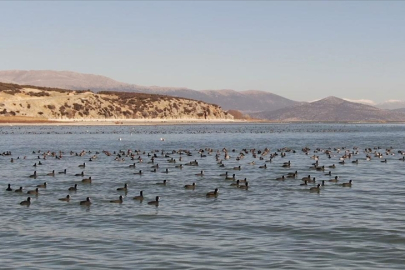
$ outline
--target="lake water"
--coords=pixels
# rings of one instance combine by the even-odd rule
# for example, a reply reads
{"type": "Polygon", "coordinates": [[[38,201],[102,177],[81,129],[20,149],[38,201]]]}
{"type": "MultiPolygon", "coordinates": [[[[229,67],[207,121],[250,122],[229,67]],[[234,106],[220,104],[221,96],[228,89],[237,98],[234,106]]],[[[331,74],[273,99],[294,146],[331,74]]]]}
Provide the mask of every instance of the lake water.
{"type": "Polygon", "coordinates": [[[302,269],[403,269],[405,264],[405,180],[404,176],[405,162],[398,160],[403,157],[397,150],[405,150],[405,125],[337,124],[231,124],[223,125],[111,126],[52,127],[0,126],[0,152],[11,151],[11,155],[0,156],[1,171],[0,268],[40,269],[302,269]],[[319,181],[332,179],[325,174],[330,170],[339,179],[338,183],[328,182],[319,192],[309,192],[310,186],[300,186],[302,177],[309,175],[319,181]],[[240,160],[235,159],[243,149],[263,150],[267,147],[272,154],[284,146],[293,150],[281,158],[281,152],[269,162],[269,154],[262,160],[249,152],[240,160]],[[227,171],[238,179],[248,178],[249,190],[243,190],[229,185],[234,182],[220,175],[227,171]],[[27,198],[26,192],[47,181],[47,188],[39,190],[39,196],[33,196],[29,208],[18,204],[27,198]],[[113,152],[140,150],[143,163],[125,156],[118,162],[113,152]],[[319,166],[336,164],[336,168],[319,171],[309,169],[315,161],[312,155],[319,155],[319,166]],[[299,177],[282,181],[273,180],[297,169],[299,177]],[[368,162],[364,149],[370,148],[383,154],[382,158],[373,156],[368,162]],[[338,162],[346,149],[356,153],[343,165],[338,162]],[[148,153],[156,153],[157,172],[153,174],[148,153]],[[182,155],[182,162],[172,150],[190,150],[193,156],[182,155]],[[9,182],[13,189],[23,186],[25,194],[6,191],[9,182]],[[141,203],[132,199],[141,189],[146,199],[141,203]],[[197,159],[199,166],[185,166],[181,169],[174,167],[197,159]],[[219,197],[207,198],[205,193],[219,188],[219,197]],[[42,155],[48,151],[63,154],[61,159],[42,155]],[[220,167],[214,157],[217,149],[225,167],[220,167]],[[89,196],[93,202],[90,207],[78,205],[89,196]],[[148,205],[156,196],[160,196],[160,206],[148,205]],[[122,204],[109,203],[121,195],[125,196],[122,204]],[[185,190],[183,186],[195,182],[196,190],[185,190]],[[198,149],[213,148],[213,153],[204,152],[202,158],[198,149]],[[81,179],[92,176],[92,184],[82,184],[81,179]],[[57,200],[68,194],[72,197],[69,203],[57,200]],[[128,183],[128,194],[116,191],[128,183]],[[68,188],[78,183],[78,192],[68,192],[68,188]],[[52,171],[59,172],[67,169],[67,174],[45,175],[52,171]],[[332,151],[330,158],[322,152],[330,147],[332,151]],[[229,159],[225,159],[223,148],[229,149],[229,159]],[[291,161],[291,168],[283,168],[282,163],[291,161]],[[308,155],[301,151],[305,146],[311,149],[308,155]],[[352,187],[340,186],[351,179],[352,187]],[[167,179],[167,186],[155,185],[167,179]],[[176,158],[176,163],[168,163],[169,158],[176,158]],[[35,169],[38,178],[30,178],[35,169]],[[98,150],[97,159],[89,160],[98,150]],[[75,156],[83,150],[87,152],[82,156],[75,156]],[[111,152],[111,156],[104,155],[103,150],[111,152]],[[205,170],[203,176],[196,176],[201,170],[205,170]],[[84,171],[84,177],[73,176],[84,171]],[[143,170],[143,175],[134,175],[139,170],[143,170]],[[33,167],[39,160],[43,165],[33,167]],[[394,149],[386,155],[386,148],[394,149]],[[85,169],[77,167],[85,162],[85,169]],[[232,170],[240,165],[242,170],[232,170]],[[136,168],[128,167],[135,162],[136,168]],[[358,158],[358,164],[351,163],[358,158]],[[163,173],[167,167],[170,173],[163,173]],[[265,163],[268,169],[261,168],[265,163]]]}

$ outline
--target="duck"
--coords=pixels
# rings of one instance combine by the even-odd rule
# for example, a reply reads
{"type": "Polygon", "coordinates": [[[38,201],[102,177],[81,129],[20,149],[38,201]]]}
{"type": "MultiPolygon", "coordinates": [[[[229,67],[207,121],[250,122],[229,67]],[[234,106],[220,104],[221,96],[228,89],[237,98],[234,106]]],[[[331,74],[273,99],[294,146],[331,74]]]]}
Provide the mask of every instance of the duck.
{"type": "Polygon", "coordinates": [[[279,177],[275,179],[278,180],[283,180],[281,181],[285,180],[285,176],[283,174],[282,177],[279,177]]]}
{"type": "Polygon", "coordinates": [[[7,191],[12,191],[11,186],[11,184],[8,184],[8,186],[6,190],[7,191]]]}
{"type": "Polygon", "coordinates": [[[333,165],[327,166],[330,168],[336,168],[335,164],[331,164],[333,165]]]}
{"type": "Polygon", "coordinates": [[[144,197],[143,195],[143,191],[141,189],[140,194],[141,195],[133,197],[133,200],[136,200],[143,201],[144,197]]]}
{"type": "Polygon", "coordinates": [[[77,191],[77,184],[76,184],[73,186],[68,188],[68,191],[77,191]]]}
{"type": "Polygon", "coordinates": [[[27,194],[38,195],[39,194],[39,190],[37,187],[35,190],[31,190],[27,192],[27,194]]]}
{"type": "Polygon", "coordinates": [[[80,172],[82,173],[75,174],[75,176],[84,176],[84,171],[80,172]]]}
{"type": "Polygon", "coordinates": [[[311,177],[309,174],[307,177],[303,177],[302,180],[303,181],[312,179],[311,178],[311,177]]]}
{"type": "Polygon", "coordinates": [[[307,182],[310,183],[315,183],[316,181],[315,177],[311,178],[313,179],[307,179],[307,182]]]}
{"type": "Polygon", "coordinates": [[[342,183],[342,187],[351,187],[352,185],[352,180],[348,180],[350,181],[346,183],[342,183]]]}
{"type": "Polygon", "coordinates": [[[320,185],[322,184],[318,184],[316,187],[312,187],[308,190],[311,192],[319,192],[320,190],[320,185]]]}
{"type": "Polygon", "coordinates": [[[227,177],[228,176],[228,172],[226,170],[226,172],[219,175],[220,176],[226,176],[227,177]]]}
{"type": "Polygon", "coordinates": [[[157,185],[166,185],[167,184],[167,180],[163,180],[163,182],[154,183],[157,185]]]}
{"type": "Polygon", "coordinates": [[[27,197],[27,200],[20,202],[20,206],[21,205],[29,206],[31,203],[31,198],[29,197],[27,197]]]}
{"type": "Polygon", "coordinates": [[[120,195],[118,200],[110,200],[110,203],[121,203],[119,204],[123,203],[123,197],[124,196],[120,195]]]}
{"type": "Polygon", "coordinates": [[[23,192],[23,188],[21,186],[20,188],[15,190],[16,193],[22,193],[23,192]]]}
{"type": "Polygon", "coordinates": [[[46,188],[47,187],[47,183],[45,181],[44,183],[36,186],[38,188],[46,188]]]}
{"type": "Polygon", "coordinates": [[[334,183],[338,182],[338,175],[337,177],[336,175],[334,179],[330,179],[329,182],[336,182],[334,183]]]}
{"type": "Polygon", "coordinates": [[[53,169],[53,171],[47,174],[47,176],[55,176],[55,172],[53,169]]]}
{"type": "Polygon", "coordinates": [[[241,180],[237,180],[235,183],[231,183],[230,186],[232,186],[239,187],[240,181],[241,180]]]}
{"type": "Polygon", "coordinates": [[[238,166],[233,168],[233,170],[241,170],[241,166],[240,165],[238,166]]]}
{"type": "Polygon", "coordinates": [[[37,171],[34,171],[33,175],[28,176],[31,178],[36,178],[37,176],[37,171]]]}
{"type": "Polygon", "coordinates": [[[126,182],[124,185],[124,187],[118,188],[117,187],[117,191],[127,191],[128,190],[128,186],[126,182]]]}
{"type": "Polygon", "coordinates": [[[133,174],[137,175],[142,175],[142,170],[139,170],[140,171],[133,174]]]}
{"type": "Polygon", "coordinates": [[[129,168],[136,168],[136,164],[134,163],[130,165],[129,164],[129,168]]]}
{"type": "Polygon", "coordinates": [[[88,177],[90,178],[81,179],[83,180],[80,182],[85,183],[92,183],[92,177],[88,177]]]}
{"type": "Polygon", "coordinates": [[[194,190],[196,186],[195,182],[194,181],[191,185],[189,184],[185,185],[184,188],[186,189],[190,189],[194,190]]]}
{"type": "Polygon", "coordinates": [[[77,166],[80,168],[85,168],[86,164],[84,163],[82,164],[77,166]]]}
{"type": "Polygon", "coordinates": [[[245,182],[245,185],[239,185],[238,188],[246,190],[249,188],[248,182],[245,182]]]}
{"type": "Polygon", "coordinates": [[[235,176],[236,177],[234,173],[232,177],[228,176],[225,177],[226,180],[235,180],[235,176]]]}
{"type": "Polygon", "coordinates": [[[259,168],[266,169],[267,167],[267,165],[265,164],[261,166],[259,166],[259,168]]]}
{"type": "Polygon", "coordinates": [[[58,174],[66,174],[67,170],[65,168],[64,171],[58,172],[58,174]]]}
{"type": "Polygon", "coordinates": [[[331,171],[329,171],[329,172],[324,175],[331,176],[331,171]]]}
{"type": "Polygon", "coordinates": [[[70,200],[70,195],[67,195],[67,196],[63,198],[60,198],[57,200],[69,202],[70,200]]]}
{"type": "Polygon", "coordinates": [[[159,201],[160,197],[158,196],[157,195],[154,201],[150,201],[149,200],[148,205],[155,205],[157,207],[159,205],[159,201]]]}
{"type": "Polygon", "coordinates": [[[85,201],[80,201],[79,205],[80,204],[81,205],[90,206],[92,203],[90,197],[87,197],[85,201]]]}
{"type": "Polygon", "coordinates": [[[194,175],[199,176],[204,176],[204,172],[202,169],[201,172],[194,175]]]}
{"type": "Polygon", "coordinates": [[[213,191],[211,191],[206,194],[206,197],[217,197],[218,195],[218,188],[217,188],[213,191]]]}

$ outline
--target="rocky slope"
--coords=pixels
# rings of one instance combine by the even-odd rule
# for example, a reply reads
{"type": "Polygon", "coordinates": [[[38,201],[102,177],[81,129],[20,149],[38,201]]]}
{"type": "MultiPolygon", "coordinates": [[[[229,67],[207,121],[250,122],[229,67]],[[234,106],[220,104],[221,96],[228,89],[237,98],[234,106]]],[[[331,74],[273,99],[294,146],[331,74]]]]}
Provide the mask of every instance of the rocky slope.
{"type": "Polygon", "coordinates": [[[374,122],[397,121],[405,121],[405,114],[379,109],[372,106],[346,101],[342,99],[334,97],[328,97],[324,99],[310,103],[282,109],[270,112],[266,111],[253,114],[250,116],[275,121],[302,121],[337,122],[374,122]]]}
{"type": "Polygon", "coordinates": [[[186,88],[147,86],[143,86],[119,82],[103,76],[65,71],[33,71],[13,70],[11,71],[0,71],[0,82],[4,82],[29,85],[53,87],[75,90],[88,89],[94,91],[116,91],[120,92],[124,91],[141,93],[156,94],[160,94],[199,100],[209,103],[217,104],[226,110],[232,109],[240,111],[244,113],[268,110],[275,110],[296,105],[301,103],[267,92],[250,90],[238,92],[233,90],[210,90],[198,91],[186,88]]]}
{"type": "Polygon", "coordinates": [[[205,103],[200,101],[161,95],[142,94],[123,92],[100,92],[96,93],[89,91],[73,91],[69,90],[28,86],[0,83],[0,116],[10,116],[29,117],[58,120],[69,120],[124,119],[160,119],[164,120],[185,119],[233,120],[233,116],[223,111],[219,106],[205,103]]]}

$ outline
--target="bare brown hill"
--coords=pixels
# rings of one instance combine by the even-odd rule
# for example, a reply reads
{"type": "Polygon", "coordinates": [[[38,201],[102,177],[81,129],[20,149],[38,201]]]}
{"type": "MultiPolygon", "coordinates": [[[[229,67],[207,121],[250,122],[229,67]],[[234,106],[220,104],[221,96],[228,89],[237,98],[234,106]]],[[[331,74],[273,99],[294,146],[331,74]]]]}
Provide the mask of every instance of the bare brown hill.
{"type": "Polygon", "coordinates": [[[164,95],[144,94],[123,92],[105,92],[94,93],[88,90],[76,91],[54,88],[38,87],[32,86],[0,83],[0,116],[7,116],[32,117],[40,119],[65,120],[128,119],[164,119],[168,120],[183,119],[233,120],[232,116],[221,109],[218,105],[208,104],[201,101],[168,96],[164,95]]]}

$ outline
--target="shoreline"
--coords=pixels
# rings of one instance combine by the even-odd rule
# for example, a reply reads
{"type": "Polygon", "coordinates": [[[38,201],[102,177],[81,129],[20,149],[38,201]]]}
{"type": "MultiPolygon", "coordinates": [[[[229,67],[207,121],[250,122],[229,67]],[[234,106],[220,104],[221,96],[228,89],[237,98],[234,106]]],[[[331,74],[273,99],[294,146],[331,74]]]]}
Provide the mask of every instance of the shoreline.
{"type": "Polygon", "coordinates": [[[52,119],[36,118],[38,119],[27,117],[0,117],[0,126],[8,126],[12,125],[25,126],[121,126],[161,125],[171,125],[206,124],[285,124],[405,124],[403,121],[379,122],[368,122],[364,121],[350,122],[332,122],[328,121],[322,122],[316,121],[276,121],[262,120],[254,119],[256,120],[233,119],[179,119],[78,119],[74,120],[70,119],[52,119]]]}

